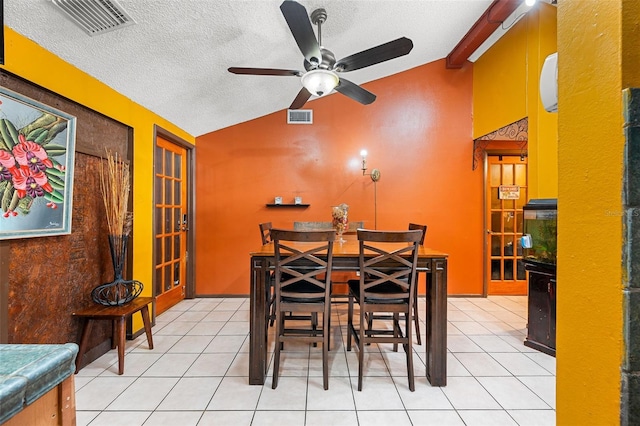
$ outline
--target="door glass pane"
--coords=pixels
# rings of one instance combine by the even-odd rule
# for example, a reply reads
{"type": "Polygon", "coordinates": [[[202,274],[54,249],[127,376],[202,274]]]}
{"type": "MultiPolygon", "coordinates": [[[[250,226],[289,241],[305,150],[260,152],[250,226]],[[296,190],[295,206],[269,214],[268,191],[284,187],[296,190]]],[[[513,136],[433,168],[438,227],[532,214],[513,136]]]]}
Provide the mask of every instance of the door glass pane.
{"type": "Polygon", "coordinates": [[[162,190],[163,186],[162,185],[162,177],[157,177],[155,178],[154,197],[154,202],[157,204],[161,204],[163,203],[162,190]]]}
{"type": "Polygon", "coordinates": [[[500,264],[500,260],[498,259],[492,259],[491,262],[491,279],[494,280],[500,280],[501,278],[500,264]]]}
{"type": "Polygon", "coordinates": [[[509,211],[510,212],[504,212],[504,232],[514,233],[514,227],[515,217],[513,212],[509,211]]]}
{"type": "Polygon", "coordinates": [[[172,246],[171,241],[171,237],[165,237],[164,240],[164,252],[165,250],[164,261],[166,262],[170,261],[172,258],[172,249],[171,251],[172,246]]]}
{"type": "Polygon", "coordinates": [[[155,270],[155,291],[156,295],[162,294],[163,290],[162,285],[163,282],[162,277],[162,267],[160,267],[155,270]]]}
{"type": "Polygon", "coordinates": [[[520,211],[516,213],[516,232],[522,234],[523,232],[523,213],[524,212],[520,211]]]}
{"type": "Polygon", "coordinates": [[[503,200],[504,203],[503,208],[506,209],[514,209],[515,207],[515,200],[507,199],[508,200],[503,200]]]}
{"type": "Polygon", "coordinates": [[[156,238],[155,249],[155,264],[158,265],[162,263],[163,263],[162,240],[162,238],[156,238]]]}
{"type": "Polygon", "coordinates": [[[164,291],[168,291],[172,289],[172,276],[171,265],[166,265],[164,268],[164,291]]]}
{"type": "Polygon", "coordinates": [[[155,233],[158,234],[162,233],[163,225],[163,220],[162,213],[163,209],[156,206],[155,211],[155,233]]]}
{"type": "Polygon", "coordinates": [[[501,167],[499,164],[492,164],[489,171],[490,177],[490,185],[493,186],[499,186],[501,183],[501,175],[500,171],[501,167]]]}
{"type": "Polygon", "coordinates": [[[516,200],[516,208],[518,209],[522,209],[522,208],[527,202],[527,188],[522,188],[521,186],[520,191],[520,198],[516,200]]]}
{"type": "Polygon", "coordinates": [[[521,260],[517,260],[517,279],[520,280],[525,280],[526,278],[526,274],[524,266],[524,262],[521,260]]]}
{"type": "Polygon", "coordinates": [[[504,262],[504,280],[513,280],[513,260],[511,259],[505,259],[504,262]]]}
{"type": "Polygon", "coordinates": [[[516,164],[515,167],[515,183],[518,185],[522,186],[526,186],[527,184],[527,178],[526,174],[527,166],[523,164],[516,164]]]}
{"type": "Polygon", "coordinates": [[[174,219],[175,231],[178,232],[181,228],[181,209],[179,208],[175,208],[174,211],[174,219]]]}
{"type": "Polygon", "coordinates": [[[163,150],[161,147],[157,146],[155,148],[154,161],[155,174],[163,174],[163,169],[162,165],[163,161],[163,150]]]}
{"type": "Polygon", "coordinates": [[[180,283],[180,262],[175,262],[174,267],[174,283],[173,281],[174,286],[178,286],[180,283]]]}
{"type": "Polygon", "coordinates": [[[513,248],[513,239],[512,241],[513,236],[507,235],[505,235],[504,240],[504,253],[503,251],[504,256],[513,256],[514,253],[513,248]]]}
{"type": "Polygon", "coordinates": [[[164,174],[167,176],[173,176],[173,163],[172,161],[173,157],[173,153],[170,151],[165,151],[165,169],[164,174]]]}
{"type": "Polygon", "coordinates": [[[164,233],[171,233],[172,231],[172,209],[170,208],[165,208],[164,211],[164,233]]]}
{"type": "Polygon", "coordinates": [[[172,180],[166,178],[164,182],[165,186],[165,195],[164,204],[171,204],[173,203],[172,190],[172,180]]]}
{"type": "Polygon", "coordinates": [[[173,176],[177,178],[181,178],[182,176],[181,172],[182,174],[181,166],[182,156],[177,154],[175,156],[175,165],[174,170],[175,172],[173,176]]]}
{"type": "Polygon", "coordinates": [[[501,248],[501,236],[499,235],[492,235],[491,238],[491,255],[494,256],[500,256],[501,248]]]}
{"type": "Polygon", "coordinates": [[[514,181],[513,170],[513,165],[509,164],[503,166],[503,172],[502,181],[501,183],[505,185],[512,185],[514,181]]]}
{"type": "Polygon", "coordinates": [[[176,205],[180,205],[182,201],[181,200],[181,188],[182,182],[177,180],[174,184],[174,204],[176,205]]]}
{"type": "Polygon", "coordinates": [[[500,212],[492,212],[491,215],[491,231],[494,232],[501,232],[502,213],[500,212]]]}
{"type": "Polygon", "coordinates": [[[499,194],[498,187],[494,187],[496,188],[491,188],[491,209],[500,209],[501,207],[501,201],[499,198],[499,194]]]}
{"type": "Polygon", "coordinates": [[[175,236],[174,237],[174,259],[175,259],[179,260],[180,252],[180,236],[179,234],[175,236]]]}

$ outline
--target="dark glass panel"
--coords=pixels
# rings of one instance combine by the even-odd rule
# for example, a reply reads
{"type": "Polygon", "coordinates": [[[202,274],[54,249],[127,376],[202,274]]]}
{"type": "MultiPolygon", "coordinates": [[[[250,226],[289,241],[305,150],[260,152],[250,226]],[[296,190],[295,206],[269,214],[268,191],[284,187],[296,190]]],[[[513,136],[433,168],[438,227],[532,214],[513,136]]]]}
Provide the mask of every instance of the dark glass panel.
{"type": "Polygon", "coordinates": [[[155,233],[158,234],[162,234],[163,224],[163,214],[162,216],[163,209],[159,207],[155,207],[155,233]]]}
{"type": "Polygon", "coordinates": [[[163,282],[162,272],[163,268],[162,267],[158,267],[155,271],[155,284],[154,282],[155,288],[155,294],[157,295],[162,294],[163,290],[162,284],[163,282]]]}
{"type": "Polygon", "coordinates": [[[492,212],[491,215],[491,231],[494,232],[502,232],[501,226],[502,218],[502,212],[492,212]]]}
{"type": "Polygon", "coordinates": [[[491,255],[494,256],[500,256],[501,250],[501,236],[499,235],[491,235],[491,255]]]}
{"type": "Polygon", "coordinates": [[[165,205],[169,205],[173,204],[172,189],[173,191],[173,180],[171,179],[165,178],[164,184],[165,190],[165,196],[164,203],[165,205]]]}
{"type": "Polygon", "coordinates": [[[157,146],[155,147],[154,160],[154,168],[155,168],[154,172],[157,174],[163,174],[163,150],[161,147],[157,146]]]}
{"type": "Polygon", "coordinates": [[[172,266],[169,264],[164,267],[164,291],[168,291],[172,289],[172,266]]]}
{"type": "Polygon", "coordinates": [[[158,238],[156,238],[155,247],[155,265],[159,265],[163,263],[162,237],[158,238]]]}
{"type": "Polygon", "coordinates": [[[174,283],[173,281],[174,286],[178,286],[180,283],[180,262],[175,262],[174,267],[174,283]]]}
{"type": "Polygon", "coordinates": [[[172,219],[173,215],[172,214],[172,209],[168,207],[164,209],[164,233],[167,234],[173,232],[172,219]]]}
{"type": "Polygon", "coordinates": [[[180,236],[179,234],[174,237],[174,260],[179,260],[181,256],[180,245],[180,236]]]}
{"type": "Polygon", "coordinates": [[[182,156],[178,154],[176,154],[174,158],[175,162],[174,168],[174,172],[173,176],[176,178],[180,179],[182,176],[182,167],[181,169],[182,163],[182,156]]]}
{"type": "Polygon", "coordinates": [[[507,233],[513,233],[515,228],[514,221],[515,223],[515,216],[513,211],[505,211],[503,215],[504,221],[504,232],[507,233]]]}
{"type": "Polygon", "coordinates": [[[164,254],[164,261],[167,262],[171,261],[172,257],[172,239],[170,236],[164,238],[164,249],[165,253],[164,254]]]}
{"type": "Polygon", "coordinates": [[[494,280],[499,280],[501,279],[501,275],[500,260],[498,259],[492,259],[491,262],[491,279],[494,280]]]}
{"type": "Polygon", "coordinates": [[[173,177],[174,176],[173,171],[173,154],[172,152],[167,150],[166,152],[165,150],[165,170],[164,174],[167,176],[173,177]]]}
{"type": "Polygon", "coordinates": [[[525,280],[526,278],[526,274],[524,266],[524,262],[521,260],[517,260],[517,280],[525,280]]]}
{"type": "Polygon", "coordinates": [[[501,207],[501,201],[499,198],[499,192],[498,187],[492,187],[491,190],[491,209],[500,209],[501,207]]]}
{"type": "Polygon", "coordinates": [[[155,180],[154,191],[154,203],[157,204],[162,204],[164,200],[163,199],[162,194],[163,182],[163,178],[161,177],[156,176],[155,180]]]}
{"type": "Polygon", "coordinates": [[[513,264],[513,260],[511,259],[505,259],[504,262],[504,280],[513,280],[514,278],[513,264]]]}
{"type": "Polygon", "coordinates": [[[181,205],[181,194],[182,181],[175,181],[174,184],[174,204],[177,205],[181,205]]]}

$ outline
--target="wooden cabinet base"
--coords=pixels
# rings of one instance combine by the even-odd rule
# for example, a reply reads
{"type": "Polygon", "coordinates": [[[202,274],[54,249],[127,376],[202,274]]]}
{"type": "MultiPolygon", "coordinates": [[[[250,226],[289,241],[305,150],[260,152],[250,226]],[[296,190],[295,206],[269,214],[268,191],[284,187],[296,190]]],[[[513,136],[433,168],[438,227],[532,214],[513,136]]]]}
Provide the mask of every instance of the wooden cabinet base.
{"type": "Polygon", "coordinates": [[[50,426],[76,426],[76,420],[75,389],[74,380],[74,376],[72,375],[45,394],[19,412],[14,416],[5,422],[2,426],[22,426],[27,425],[50,426]]]}

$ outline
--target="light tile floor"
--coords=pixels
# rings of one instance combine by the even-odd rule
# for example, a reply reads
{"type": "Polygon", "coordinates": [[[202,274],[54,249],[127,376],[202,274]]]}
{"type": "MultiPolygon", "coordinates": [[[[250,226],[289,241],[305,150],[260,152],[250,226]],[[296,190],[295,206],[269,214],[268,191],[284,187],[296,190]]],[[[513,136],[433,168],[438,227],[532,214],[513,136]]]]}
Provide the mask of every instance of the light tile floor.
{"type": "MultiPolygon", "coordinates": [[[[332,313],[332,341],[329,391],[323,391],[321,347],[290,343],[282,354],[279,384],[277,390],[271,390],[271,370],[264,386],[248,386],[248,363],[249,301],[244,298],[208,298],[185,300],[158,317],[153,328],[154,348],[150,352],[144,335],[127,343],[124,375],[117,376],[117,352],[112,350],[81,370],[75,377],[78,425],[178,425],[182,426],[197,425],[395,425],[555,425],[555,358],[523,346],[526,329],[526,297],[502,296],[485,298],[448,298],[448,370],[446,387],[431,387],[425,377],[424,346],[415,345],[416,392],[408,391],[405,359],[402,352],[393,353],[391,345],[367,346],[363,392],[357,392],[357,350],[345,351],[346,304],[335,304],[332,313]]],[[[425,301],[420,299],[420,314],[425,315],[425,301]]],[[[424,344],[424,324],[421,329],[424,344]]]]}

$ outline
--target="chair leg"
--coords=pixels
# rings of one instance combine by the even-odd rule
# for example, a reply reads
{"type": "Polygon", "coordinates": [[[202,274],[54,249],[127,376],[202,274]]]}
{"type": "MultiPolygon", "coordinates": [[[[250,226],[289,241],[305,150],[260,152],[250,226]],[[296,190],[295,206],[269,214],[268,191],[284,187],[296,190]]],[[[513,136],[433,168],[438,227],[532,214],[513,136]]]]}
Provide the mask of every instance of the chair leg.
{"type": "Polygon", "coordinates": [[[278,379],[280,358],[280,353],[282,346],[282,342],[280,342],[280,338],[283,328],[283,324],[284,322],[282,317],[283,313],[281,312],[277,312],[276,323],[275,345],[275,349],[273,370],[272,389],[276,389],[278,383],[278,379]]]}
{"type": "MultiPolygon", "coordinates": [[[[392,321],[393,327],[393,335],[396,340],[399,336],[399,314],[394,312],[393,317],[393,323],[392,321]]],[[[398,351],[398,344],[397,342],[393,344],[393,351],[396,352],[398,351]]]]}
{"type": "Polygon", "coordinates": [[[358,345],[359,349],[358,360],[359,358],[358,377],[358,391],[362,391],[363,383],[363,369],[364,363],[365,329],[365,325],[364,310],[362,305],[360,305],[360,319],[359,340],[358,345]]]}
{"type": "Polygon", "coordinates": [[[413,314],[415,325],[416,338],[416,342],[418,345],[422,345],[420,331],[418,309],[418,304],[417,287],[415,292],[414,290],[413,314]]]}
{"type": "Polygon", "coordinates": [[[352,332],[353,328],[353,321],[354,303],[354,299],[352,296],[348,296],[348,309],[347,344],[347,351],[351,351],[352,332]]]}
{"type": "MultiPolygon", "coordinates": [[[[405,321],[405,336],[407,340],[407,344],[405,345],[405,349],[407,360],[407,366],[409,387],[410,391],[414,392],[415,390],[414,369],[413,364],[412,341],[412,335],[411,331],[412,327],[411,321],[407,317],[407,321],[405,321]]],[[[409,316],[410,314],[406,314],[409,316]]],[[[411,307],[408,308],[411,309],[411,307]]]]}
{"type": "Polygon", "coordinates": [[[323,316],[323,375],[323,381],[324,389],[328,391],[329,385],[328,362],[328,358],[330,329],[330,307],[326,307],[323,316]]]}

